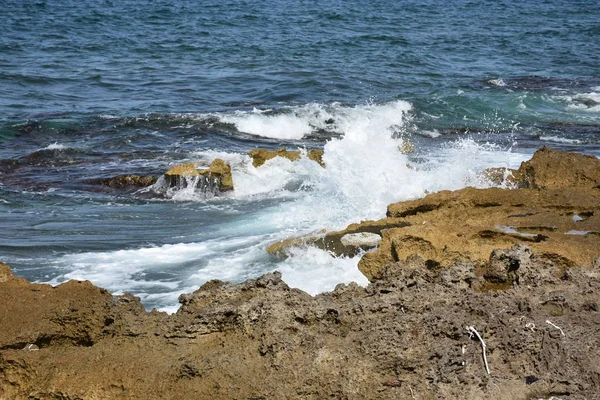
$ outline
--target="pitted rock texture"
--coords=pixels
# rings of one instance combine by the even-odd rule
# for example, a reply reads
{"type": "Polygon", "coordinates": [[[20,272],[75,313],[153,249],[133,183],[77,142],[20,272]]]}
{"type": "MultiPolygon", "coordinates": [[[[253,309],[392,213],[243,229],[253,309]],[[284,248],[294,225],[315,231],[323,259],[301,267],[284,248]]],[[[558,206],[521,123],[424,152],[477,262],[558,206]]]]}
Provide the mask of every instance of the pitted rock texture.
{"type": "Polygon", "coordinates": [[[447,268],[432,268],[419,256],[388,264],[378,280],[364,289],[354,284],[338,286],[333,292],[314,296],[288,287],[277,272],[237,285],[212,280],[193,293],[180,296],[181,308],[173,315],[144,311],[137,299],[131,296],[114,297],[86,282],[71,282],[55,287],[30,283],[12,276],[7,265],[0,268],[0,344],[0,399],[170,399],[193,398],[230,399],[441,399],[456,398],[535,399],[540,398],[595,399],[600,391],[599,308],[600,269],[572,266],[560,277],[555,273],[562,268],[522,245],[491,254],[488,267],[499,277],[512,280],[506,291],[479,291],[472,288],[485,281],[476,265],[462,262],[447,268]],[[473,326],[484,338],[491,375],[485,372],[480,342],[465,327],[473,326]],[[36,352],[23,348],[29,343],[40,347],[36,352]]]}

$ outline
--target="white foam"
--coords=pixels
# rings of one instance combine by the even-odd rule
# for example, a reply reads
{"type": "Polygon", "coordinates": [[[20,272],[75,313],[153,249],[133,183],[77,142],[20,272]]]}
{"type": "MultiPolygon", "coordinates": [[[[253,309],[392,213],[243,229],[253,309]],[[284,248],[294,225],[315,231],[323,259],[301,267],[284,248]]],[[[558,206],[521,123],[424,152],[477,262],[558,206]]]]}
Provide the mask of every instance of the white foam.
{"type": "Polygon", "coordinates": [[[600,86],[591,88],[592,91],[587,93],[580,93],[573,95],[566,95],[554,96],[557,98],[566,102],[567,104],[567,109],[575,111],[582,111],[588,113],[596,113],[600,112],[600,86]]]}
{"type": "Polygon", "coordinates": [[[265,115],[261,113],[251,113],[239,111],[232,115],[227,115],[222,118],[222,122],[234,124],[239,131],[259,136],[288,140],[300,139],[311,132],[312,129],[307,120],[294,115],[281,114],[279,115],[265,115]]]}
{"type": "Polygon", "coordinates": [[[353,258],[341,257],[337,258],[325,251],[312,247],[306,248],[297,248],[290,251],[291,256],[278,267],[282,274],[282,278],[289,286],[301,289],[310,294],[315,295],[324,292],[333,290],[338,284],[343,283],[347,284],[351,282],[355,282],[362,286],[366,286],[368,282],[367,278],[359,271],[357,267],[360,255],[353,258]]]}
{"type": "MultiPolygon", "coordinates": [[[[530,156],[467,139],[459,140],[430,152],[417,148],[419,163],[402,153],[404,128],[411,122],[411,105],[401,100],[386,104],[346,107],[336,104],[327,107],[313,104],[293,109],[288,116],[311,126],[334,127],[344,134],[325,143],[323,159],[326,169],[305,157],[295,162],[279,157],[268,161],[261,167],[254,168],[248,155],[210,151],[196,152],[190,157],[195,161],[210,161],[218,156],[231,164],[235,190],[224,199],[207,203],[208,207],[221,207],[225,204],[236,212],[238,205],[258,204],[248,215],[241,212],[236,217],[220,223],[209,240],[197,243],[185,243],[111,252],[74,254],[59,259],[59,266],[68,271],[58,279],[90,279],[96,284],[115,292],[136,290],[145,301],[160,304],[162,310],[175,311],[177,295],[199,286],[212,278],[238,282],[279,268],[288,284],[313,294],[332,289],[338,284],[354,281],[364,286],[367,282],[357,268],[358,258],[335,258],[328,253],[313,247],[293,249],[288,260],[276,262],[265,251],[267,245],[278,240],[322,230],[338,230],[353,222],[384,217],[389,203],[421,197],[430,192],[467,186],[485,187],[490,184],[480,178],[480,172],[490,166],[514,168],[530,156]],[[169,273],[172,279],[160,281],[146,277],[157,271],[169,273]],[[278,197],[281,201],[262,201],[278,197]]],[[[259,118],[270,118],[269,112],[247,114],[259,118]]]]}
{"type": "Polygon", "coordinates": [[[57,143],[59,142],[55,142],[42,149],[43,150],[63,150],[69,148],[69,147],[62,144],[57,143]]]}
{"type": "Polygon", "coordinates": [[[496,79],[491,79],[487,81],[490,84],[494,86],[501,87],[507,86],[506,85],[502,78],[498,78],[496,79]]]}
{"type": "Polygon", "coordinates": [[[238,111],[232,114],[213,114],[223,122],[234,124],[239,131],[259,136],[287,140],[298,140],[316,130],[323,130],[331,132],[344,133],[357,121],[372,118],[376,118],[389,127],[405,124],[405,113],[411,106],[405,101],[395,101],[384,104],[368,104],[351,107],[344,106],[338,103],[334,103],[327,105],[312,103],[297,107],[284,107],[275,114],[264,110],[238,111]]]}
{"type": "Polygon", "coordinates": [[[419,132],[420,135],[432,138],[436,138],[441,136],[440,132],[436,129],[432,129],[434,130],[423,130],[419,132]]]}
{"type": "Polygon", "coordinates": [[[581,140],[573,139],[550,135],[540,135],[540,140],[544,141],[557,143],[574,144],[579,144],[583,142],[581,140]]]}

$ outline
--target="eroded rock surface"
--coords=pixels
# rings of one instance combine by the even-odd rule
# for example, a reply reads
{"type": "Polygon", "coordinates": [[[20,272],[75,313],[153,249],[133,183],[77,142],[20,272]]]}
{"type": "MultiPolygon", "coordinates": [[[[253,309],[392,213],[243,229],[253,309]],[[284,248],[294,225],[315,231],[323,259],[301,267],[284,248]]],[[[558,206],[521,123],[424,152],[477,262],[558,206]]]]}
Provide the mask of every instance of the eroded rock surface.
{"type": "Polygon", "coordinates": [[[517,170],[498,168],[492,168],[485,171],[484,175],[494,183],[499,184],[504,182],[510,186],[518,188],[543,189],[552,189],[576,187],[592,187],[600,185],[600,160],[594,156],[557,151],[544,147],[535,152],[531,160],[523,162],[517,170]]]}
{"type": "Polygon", "coordinates": [[[113,296],[87,282],[69,282],[55,287],[30,283],[12,276],[7,266],[0,266],[0,398],[5,399],[148,399],[179,398],[242,399],[410,399],[485,398],[508,399],[550,398],[593,399],[600,390],[599,350],[600,317],[597,293],[600,289],[600,270],[574,266],[562,277],[555,276],[557,266],[522,245],[491,257],[495,274],[510,276],[515,283],[506,291],[477,291],[472,288],[484,279],[474,264],[460,263],[449,268],[433,269],[416,255],[405,262],[388,263],[379,280],[364,289],[354,284],[340,285],[332,292],[314,297],[286,285],[278,272],[235,285],[213,280],[195,292],[180,297],[181,309],[174,315],[144,311],[135,296],[113,296]],[[479,341],[465,329],[472,325],[484,338],[491,375],[486,374],[479,341]]]}
{"type": "Polygon", "coordinates": [[[291,247],[313,246],[332,253],[337,256],[354,256],[362,251],[371,249],[381,242],[377,239],[377,244],[364,242],[358,245],[349,241],[341,240],[345,237],[348,239],[349,235],[364,234],[371,234],[381,237],[382,232],[387,229],[409,226],[409,223],[401,219],[390,218],[386,218],[376,221],[364,221],[360,223],[352,224],[342,231],[335,231],[329,232],[323,231],[310,235],[291,238],[276,242],[267,247],[267,252],[278,257],[286,257],[291,247]]]}
{"type": "Polygon", "coordinates": [[[467,188],[454,192],[444,191],[427,196],[423,199],[393,204],[388,207],[388,215],[395,220],[404,219],[410,226],[384,230],[382,242],[377,251],[365,254],[359,265],[362,272],[370,279],[376,278],[380,267],[387,262],[403,260],[414,253],[433,264],[445,266],[463,260],[481,263],[486,261],[491,250],[497,248],[508,248],[518,243],[526,243],[537,252],[564,259],[564,263],[576,265],[590,265],[600,248],[600,189],[570,188],[539,191],[528,189],[481,189],[467,188]]]}
{"type": "Polygon", "coordinates": [[[536,252],[564,265],[591,265],[600,247],[600,162],[597,158],[578,154],[559,152],[544,148],[537,151],[531,160],[523,163],[518,171],[513,171],[513,181],[519,189],[502,189],[498,188],[482,189],[467,188],[456,191],[444,191],[429,195],[422,199],[397,203],[389,205],[387,215],[389,221],[405,221],[406,227],[382,229],[382,242],[377,250],[366,254],[360,261],[359,268],[370,279],[377,279],[383,266],[387,263],[406,259],[416,253],[434,267],[445,267],[460,261],[474,262],[480,265],[486,264],[491,249],[507,249],[518,243],[526,243],[536,252]]]}
{"type": "Polygon", "coordinates": [[[0,399],[267,399],[551,399],[600,399],[600,299],[600,187],[592,168],[579,171],[580,163],[568,164],[579,178],[545,175],[554,165],[539,167],[531,160],[527,189],[470,189],[432,194],[424,199],[390,205],[387,218],[350,225],[347,229],[301,240],[339,254],[349,251],[348,235],[371,233],[383,237],[376,250],[365,253],[359,267],[373,281],[365,289],[353,283],[314,297],[286,285],[277,272],[239,284],[209,281],[193,293],[180,296],[181,307],[175,315],[145,311],[138,298],[128,295],[114,296],[88,282],[68,282],[57,287],[30,283],[13,275],[9,267],[0,263],[0,399]],[[490,373],[486,373],[480,340],[466,327],[473,327],[485,341],[490,373]]]}

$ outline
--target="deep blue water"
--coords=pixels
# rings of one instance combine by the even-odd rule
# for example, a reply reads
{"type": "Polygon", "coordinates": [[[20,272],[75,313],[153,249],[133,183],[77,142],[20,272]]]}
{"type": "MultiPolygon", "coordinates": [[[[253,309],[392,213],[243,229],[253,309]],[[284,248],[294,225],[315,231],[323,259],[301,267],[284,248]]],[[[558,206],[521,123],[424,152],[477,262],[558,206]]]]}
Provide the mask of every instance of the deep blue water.
{"type": "Polygon", "coordinates": [[[569,80],[597,78],[591,84],[600,85],[600,3],[593,1],[551,1],[529,2],[507,1],[328,1],[129,1],[3,1],[0,17],[4,25],[0,41],[0,108],[3,118],[27,118],[40,113],[117,113],[124,116],[150,112],[202,112],[235,108],[243,106],[338,101],[352,104],[397,99],[412,101],[424,108],[432,106],[458,119],[466,112],[476,118],[498,108],[512,117],[508,96],[482,94],[479,85],[488,79],[539,76],[568,80],[559,86],[571,86],[569,80]],[[468,91],[465,101],[451,102],[458,89],[468,91]]]}
{"type": "MultiPolygon", "coordinates": [[[[429,191],[468,185],[470,173],[499,162],[514,167],[541,145],[600,155],[600,2],[594,1],[370,1],[178,1],[0,0],[0,259],[11,263],[19,274],[35,280],[59,282],[70,277],[90,279],[115,291],[130,290],[141,295],[148,306],[172,307],[176,294],[212,278],[240,280],[274,268],[298,270],[263,255],[264,243],[313,228],[334,228],[350,220],[376,216],[379,205],[363,215],[360,210],[372,207],[346,190],[346,180],[333,183],[287,166],[272,166],[281,184],[270,187],[266,178],[250,168],[243,154],[256,147],[319,147],[359,132],[366,137],[374,132],[409,139],[417,149],[408,159],[425,171],[418,186],[399,185],[396,195],[384,196],[379,200],[414,198],[429,191]],[[207,161],[218,155],[229,159],[244,185],[233,198],[162,200],[101,188],[90,181],[122,174],[159,175],[178,161],[207,161]],[[288,220],[311,202],[337,201],[352,211],[324,220],[288,220]],[[459,160],[476,160],[450,179],[434,172],[450,153],[459,160]],[[182,252],[191,244],[201,246],[171,263],[157,264],[146,249],[182,252]],[[314,187],[331,189],[330,197],[317,198],[314,187]],[[141,264],[119,276],[133,260],[141,264]]],[[[371,156],[371,165],[382,163],[376,150],[359,155],[350,147],[330,149],[332,170],[346,158],[350,167],[371,156]]],[[[369,137],[357,147],[387,146],[369,137]]],[[[369,180],[363,168],[347,179],[369,180]]],[[[382,177],[395,166],[387,159],[382,177]]],[[[320,263],[314,256],[297,263],[320,263]]]]}

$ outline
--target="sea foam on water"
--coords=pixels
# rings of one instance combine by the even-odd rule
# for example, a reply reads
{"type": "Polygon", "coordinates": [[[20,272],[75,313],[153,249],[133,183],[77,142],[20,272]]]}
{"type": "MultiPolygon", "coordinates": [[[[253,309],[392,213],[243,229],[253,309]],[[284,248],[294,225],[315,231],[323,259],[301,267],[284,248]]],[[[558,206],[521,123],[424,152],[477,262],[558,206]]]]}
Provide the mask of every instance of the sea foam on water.
{"type": "Polygon", "coordinates": [[[242,281],[276,269],[282,271],[284,280],[289,284],[313,294],[333,289],[337,284],[355,282],[366,285],[367,279],[356,269],[360,256],[337,258],[325,251],[308,247],[291,249],[286,260],[276,260],[265,252],[267,245],[286,238],[342,229],[353,222],[384,217],[387,205],[394,202],[418,198],[435,191],[461,188],[468,185],[483,187],[489,184],[480,178],[478,172],[489,166],[514,167],[527,156],[466,139],[433,149],[418,149],[418,158],[400,151],[409,137],[406,128],[411,122],[412,105],[404,100],[384,104],[350,107],[334,104],[326,106],[313,104],[287,110],[285,116],[256,112],[231,117],[237,128],[245,133],[273,136],[274,132],[282,132],[280,137],[287,137],[286,128],[292,127],[291,136],[307,135],[306,130],[295,128],[321,126],[340,131],[340,135],[325,142],[323,158],[325,169],[304,155],[298,162],[278,157],[255,169],[249,155],[211,150],[194,152],[190,157],[202,162],[221,157],[231,164],[235,190],[218,198],[196,196],[188,190],[175,195],[171,201],[203,202],[210,208],[227,215],[206,238],[193,242],[99,253],[85,253],[65,256],[57,262],[71,270],[58,279],[89,279],[113,291],[134,290],[140,297],[156,303],[165,310],[174,311],[176,295],[198,286],[211,279],[242,281]]]}

